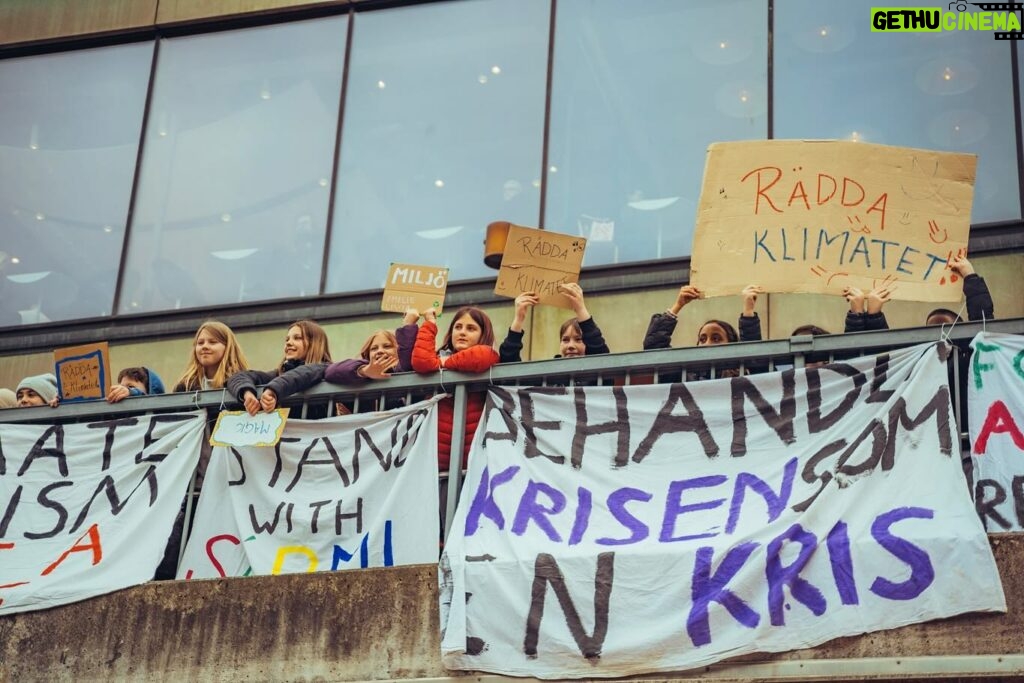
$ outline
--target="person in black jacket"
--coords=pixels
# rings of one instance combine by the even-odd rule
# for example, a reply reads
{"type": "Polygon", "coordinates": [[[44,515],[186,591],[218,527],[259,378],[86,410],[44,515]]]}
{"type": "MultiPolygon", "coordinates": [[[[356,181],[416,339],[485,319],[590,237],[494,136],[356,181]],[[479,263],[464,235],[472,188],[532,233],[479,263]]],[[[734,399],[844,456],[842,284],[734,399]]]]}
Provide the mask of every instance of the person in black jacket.
{"type": "MultiPolygon", "coordinates": [[[[559,352],[555,357],[576,357],[610,353],[601,331],[586,307],[582,287],[577,283],[566,283],[558,286],[558,291],[567,297],[571,302],[575,316],[562,324],[559,334],[560,343],[559,352]]],[[[522,339],[524,335],[523,326],[528,310],[539,303],[539,298],[535,292],[525,292],[515,298],[515,316],[506,336],[499,348],[499,362],[521,362],[522,339]]]]}
{"type": "MultiPolygon", "coordinates": [[[[749,285],[742,290],[743,302],[743,309],[739,319],[739,334],[730,324],[717,320],[707,320],[698,331],[697,346],[715,345],[740,341],[758,341],[762,340],[760,321],[755,309],[757,296],[765,291],[760,285],[749,285]]],[[[704,296],[697,287],[686,285],[680,288],[675,303],[663,312],[653,314],[643,341],[643,350],[670,348],[672,335],[678,322],[678,314],[684,306],[704,296]]]]}
{"type": "MultiPolygon", "coordinates": [[[[994,319],[994,305],[989,291],[983,278],[977,275],[970,261],[964,257],[958,257],[949,263],[950,269],[962,277],[963,283],[963,292],[966,299],[966,304],[968,319],[972,321],[994,319]]],[[[959,315],[949,309],[939,308],[930,312],[926,318],[926,325],[950,324],[959,321],[959,315]]]]}
{"type": "Polygon", "coordinates": [[[888,330],[889,326],[882,308],[884,304],[890,300],[893,293],[897,286],[897,280],[888,278],[866,294],[857,287],[850,286],[843,288],[843,295],[850,304],[845,320],[844,333],[878,330],[888,330]]]}
{"type": "Polygon", "coordinates": [[[327,335],[321,326],[311,320],[299,320],[289,327],[284,346],[284,356],[278,367],[268,372],[249,370],[236,373],[227,380],[228,392],[239,400],[250,415],[254,415],[261,410],[268,412],[275,410],[280,401],[295,393],[300,392],[322,381],[331,357],[327,335]],[[257,399],[257,386],[265,386],[257,399]]]}

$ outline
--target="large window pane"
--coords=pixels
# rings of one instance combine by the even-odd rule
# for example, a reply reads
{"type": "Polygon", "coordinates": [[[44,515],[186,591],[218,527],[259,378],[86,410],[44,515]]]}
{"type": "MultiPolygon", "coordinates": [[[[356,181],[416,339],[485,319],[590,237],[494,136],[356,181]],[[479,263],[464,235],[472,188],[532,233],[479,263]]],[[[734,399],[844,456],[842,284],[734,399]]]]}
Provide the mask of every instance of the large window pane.
{"type": "Polygon", "coordinates": [[[161,44],[142,162],[142,173],[130,236],[127,268],[119,305],[121,313],[189,307],[318,294],[339,102],[347,17],[342,16],[274,26],[165,40],[161,44]]]}
{"type": "Polygon", "coordinates": [[[0,61],[0,326],[100,316],[111,314],[136,159],[153,49],[153,43],[136,44],[0,61]]]}
{"type": "MultiPolygon", "coordinates": [[[[995,41],[991,31],[944,31],[933,33],[892,33],[871,31],[870,8],[878,4],[868,0],[821,2],[817,0],[775,0],[775,80],[774,131],[777,138],[857,139],[876,143],[979,154],[972,220],[975,224],[1021,217],[1014,131],[1010,41],[995,41]]],[[[914,1],[900,6],[936,7],[936,3],[914,1]]]]}
{"type": "Polygon", "coordinates": [[[491,275],[482,263],[484,229],[490,221],[505,220],[536,226],[538,219],[549,9],[548,0],[467,0],[358,14],[355,20],[327,288],[334,292],[382,287],[390,261],[449,266],[452,280],[491,275]]]}
{"type": "Polygon", "coordinates": [[[689,254],[707,145],[718,141],[766,137],[767,7],[765,0],[644,0],[563,0],[558,3],[545,227],[590,238],[584,265],[594,265],[689,254]]]}

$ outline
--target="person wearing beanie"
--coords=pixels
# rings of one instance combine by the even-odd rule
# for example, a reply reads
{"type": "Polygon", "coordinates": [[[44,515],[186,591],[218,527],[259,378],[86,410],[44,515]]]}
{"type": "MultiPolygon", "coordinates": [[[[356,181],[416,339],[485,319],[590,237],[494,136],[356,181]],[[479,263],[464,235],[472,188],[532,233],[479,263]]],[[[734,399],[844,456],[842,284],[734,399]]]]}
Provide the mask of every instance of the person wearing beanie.
{"type": "Polygon", "coordinates": [[[18,403],[15,393],[11,390],[7,388],[0,388],[0,409],[5,409],[17,407],[18,403]]]}
{"type": "Polygon", "coordinates": [[[146,367],[130,367],[122,370],[118,376],[118,383],[110,387],[106,400],[111,403],[116,403],[129,396],[165,394],[165,387],[159,375],[151,369],[146,367]]]}
{"type": "Polygon", "coordinates": [[[46,373],[40,375],[30,376],[23,379],[17,387],[16,392],[19,407],[28,407],[49,405],[56,408],[59,402],[56,377],[51,373],[46,373]]]}

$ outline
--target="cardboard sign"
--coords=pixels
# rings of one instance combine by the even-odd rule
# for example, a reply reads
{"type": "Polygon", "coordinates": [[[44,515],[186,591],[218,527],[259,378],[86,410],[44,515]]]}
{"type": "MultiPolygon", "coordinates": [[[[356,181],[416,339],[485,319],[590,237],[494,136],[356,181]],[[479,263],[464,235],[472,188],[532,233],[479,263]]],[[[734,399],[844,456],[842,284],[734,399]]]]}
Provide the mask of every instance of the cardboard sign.
{"type": "Polygon", "coordinates": [[[510,225],[494,294],[512,298],[524,292],[536,292],[541,303],[568,309],[572,308],[569,299],[558,292],[558,285],[578,281],[586,244],[586,238],[519,226],[510,225]]]}
{"type": "Polygon", "coordinates": [[[442,311],[448,279],[448,269],[441,267],[391,263],[388,273],[381,305],[381,311],[404,313],[410,307],[422,312],[432,306],[439,315],[442,311]]]}
{"type": "Polygon", "coordinates": [[[214,446],[231,447],[254,447],[275,446],[279,441],[287,420],[289,409],[281,408],[268,413],[260,412],[253,416],[244,411],[221,411],[210,437],[210,444],[214,446]]]}
{"type": "Polygon", "coordinates": [[[942,302],[960,300],[962,289],[960,278],[947,267],[949,259],[966,255],[977,156],[843,141],[772,141],[716,143],[709,148],[696,224],[690,281],[708,296],[738,294],[747,284],[759,284],[770,292],[803,292],[841,294],[845,286],[855,286],[866,292],[895,280],[894,299],[942,302]]]}
{"type": "Polygon", "coordinates": [[[58,383],[58,394],[63,402],[67,402],[105,398],[110,384],[114,379],[110,374],[109,350],[107,341],[54,350],[55,373],[58,383]]]}

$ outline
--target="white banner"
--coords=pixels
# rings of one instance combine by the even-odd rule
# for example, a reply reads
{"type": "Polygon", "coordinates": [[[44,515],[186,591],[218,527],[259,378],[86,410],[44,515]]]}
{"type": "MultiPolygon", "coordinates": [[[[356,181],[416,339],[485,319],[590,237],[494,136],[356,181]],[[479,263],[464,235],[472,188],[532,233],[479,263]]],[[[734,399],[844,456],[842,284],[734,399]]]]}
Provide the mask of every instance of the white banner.
{"type": "Polygon", "coordinates": [[[962,468],[946,379],[945,350],[935,344],[813,369],[683,384],[626,387],[491,389],[484,422],[477,432],[457,518],[441,564],[442,655],[445,667],[544,678],[614,677],[686,669],[755,651],[776,652],[815,645],[836,637],[886,629],[970,611],[1006,611],[1001,584],[987,538],[973,509],[962,468]]]}
{"type": "Polygon", "coordinates": [[[199,457],[206,412],[117,418],[89,423],[38,425],[0,424],[0,608],[1,615],[67,604],[152,580],[199,457]]]}
{"type": "Polygon", "coordinates": [[[200,578],[308,572],[437,562],[439,532],[436,398],[413,405],[385,412],[366,413],[315,421],[289,420],[276,447],[214,447],[204,482],[193,527],[177,578],[200,578]]]}
{"type": "Polygon", "coordinates": [[[982,332],[970,343],[973,350],[968,379],[968,411],[975,484],[974,496],[977,511],[989,531],[1024,531],[1024,336],[982,332]]]}

